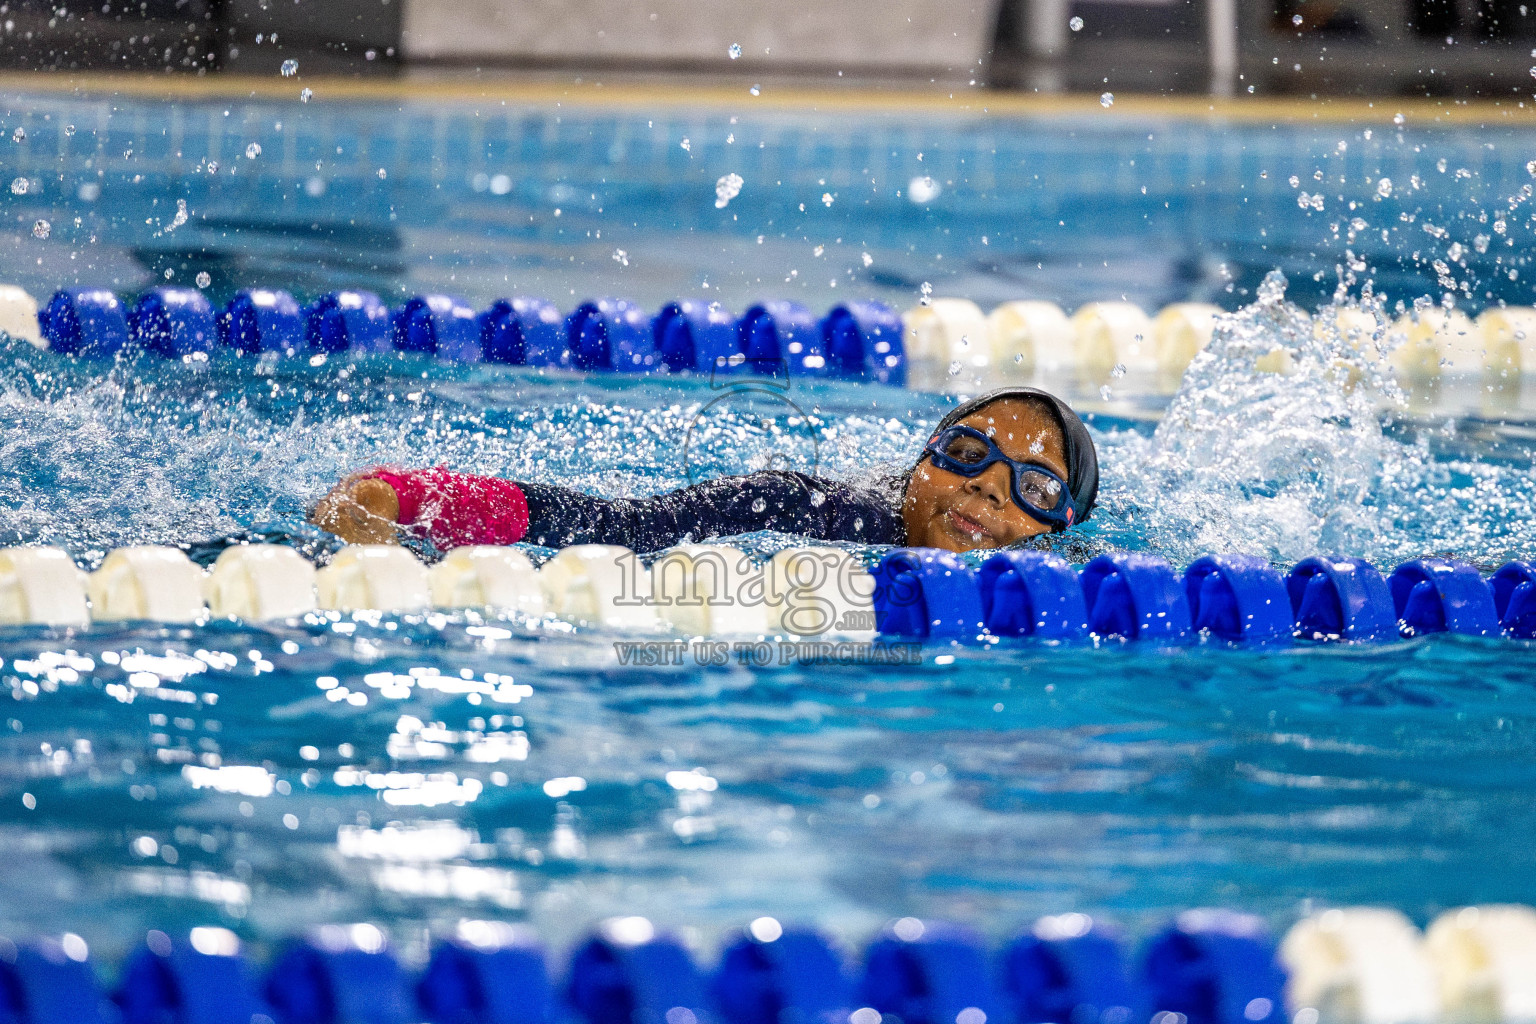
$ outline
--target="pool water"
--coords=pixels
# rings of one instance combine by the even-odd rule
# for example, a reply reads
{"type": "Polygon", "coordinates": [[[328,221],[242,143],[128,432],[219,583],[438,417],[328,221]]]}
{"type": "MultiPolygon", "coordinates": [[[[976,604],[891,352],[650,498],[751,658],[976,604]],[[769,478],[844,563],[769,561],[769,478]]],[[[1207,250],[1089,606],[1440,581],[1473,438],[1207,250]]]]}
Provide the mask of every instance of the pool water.
{"type": "MultiPolygon", "coordinates": [[[[1422,921],[1450,905],[1527,900],[1535,880],[1536,699],[1528,643],[1435,636],[1385,645],[1242,650],[1211,644],[927,649],[922,665],[620,668],[609,633],[554,622],[438,615],[322,617],[286,625],[0,630],[0,682],[13,696],[0,733],[0,933],[76,930],[110,960],[148,929],[224,923],[261,945],[309,924],[369,920],[384,926],[408,957],[461,917],[524,919],[558,946],[607,914],[643,914],[711,948],[723,930],[762,914],[819,924],[852,943],[897,914],[961,920],[999,938],[1043,913],[1086,910],[1139,934],[1191,905],[1233,905],[1283,926],[1310,904],[1390,904],[1422,921]]],[[[369,154],[310,196],[309,123],[346,138],[453,139],[466,111],[247,104],[170,107],[43,97],[15,101],[42,191],[8,199],[24,225],[46,212],[57,230],[5,268],[30,289],[110,277],[126,290],[212,266],[218,284],[287,283],[308,294],[345,282],[402,290],[457,285],[478,302],[499,293],[502,274],[551,295],[619,287],[650,303],[710,285],[732,304],[771,294],[825,304],[853,291],[915,302],[920,282],[1002,297],[1101,298],[1109,280],[1146,303],[1205,295],[1236,309],[1160,417],[1092,416],[1105,476],[1100,509],[1063,550],[1077,561],[1106,549],[1156,550],[1180,566],[1205,551],[1258,551],[1283,566],[1322,550],[1395,562],[1435,554],[1492,566],[1535,550],[1530,430],[1506,420],[1411,416],[1390,386],[1370,376],[1349,387],[1333,367],[1356,358],[1313,308],[1345,243],[1324,244],[1338,201],[1302,212],[1282,173],[1337,160],[1358,203],[1372,203],[1360,160],[1389,163],[1395,184],[1420,174],[1437,218],[1467,235],[1464,303],[1524,299],[1515,247],[1477,249],[1478,215],[1521,195],[1520,131],[1358,130],[1029,122],[952,123],[877,122],[878,146],[836,118],[668,113],[653,141],[633,115],[506,113],[478,131],[497,159],[369,154]],[[795,191],[749,190],[717,212],[714,176],[688,163],[739,145],[794,172],[795,191]],[[920,207],[892,194],[920,171],[964,183],[963,155],[1013,145],[1055,178],[1020,192],[1012,160],[920,207]],[[1154,149],[1254,174],[1203,179],[1179,156],[1144,205],[1130,161],[1154,149]],[[1085,183],[1113,170],[1118,191],[1097,206],[1065,196],[1073,169],[1085,183]],[[857,144],[879,154],[904,139],[862,206],[857,144]],[[1293,375],[1255,374],[1254,361],[1278,343],[1295,356],[1293,375]],[[807,220],[754,241],[805,194],[807,220]],[[43,173],[39,127],[63,123],[50,169],[43,173]],[[845,266],[821,271],[811,244],[834,245],[845,266]],[[196,176],[215,139],[224,171],[196,176]],[[178,195],[188,198],[188,222],[168,228],[178,195]],[[1079,276],[1074,252],[1110,264],[1079,276]]],[[[302,522],[306,508],[340,475],[368,463],[436,464],[617,494],[656,493],[702,475],[784,464],[847,478],[903,467],[953,399],[892,389],[796,379],[781,402],[682,377],[571,376],[519,368],[441,365],[417,356],[87,364],[0,340],[0,543],[59,543],[88,569],[115,545],[198,541],[242,531],[283,535],[323,558],[328,542],[302,522]]],[[[1394,302],[1438,287],[1417,264],[1450,243],[1392,210],[1375,277],[1394,302]]],[[[760,558],[794,539],[760,534],[741,543],[760,558]]]]}

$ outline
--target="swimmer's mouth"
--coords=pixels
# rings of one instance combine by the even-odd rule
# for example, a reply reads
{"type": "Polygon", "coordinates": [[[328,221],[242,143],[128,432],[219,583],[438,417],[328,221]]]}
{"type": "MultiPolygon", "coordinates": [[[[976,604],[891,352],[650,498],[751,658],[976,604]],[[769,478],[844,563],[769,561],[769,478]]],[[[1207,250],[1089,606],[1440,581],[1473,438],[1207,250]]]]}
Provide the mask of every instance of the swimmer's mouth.
{"type": "Polygon", "coordinates": [[[992,535],[988,529],[978,522],[965,516],[954,510],[950,510],[944,514],[946,519],[955,531],[970,537],[974,540],[991,539],[992,535]]]}

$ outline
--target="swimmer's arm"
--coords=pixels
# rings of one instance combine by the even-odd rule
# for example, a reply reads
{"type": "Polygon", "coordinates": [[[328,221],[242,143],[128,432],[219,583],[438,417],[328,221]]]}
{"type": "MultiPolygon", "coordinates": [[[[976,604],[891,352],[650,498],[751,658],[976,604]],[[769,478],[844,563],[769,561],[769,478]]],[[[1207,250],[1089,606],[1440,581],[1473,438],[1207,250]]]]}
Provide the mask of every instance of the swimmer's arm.
{"type": "Polygon", "coordinates": [[[347,477],[318,504],[310,520],[349,543],[398,543],[400,526],[430,539],[440,550],[473,544],[504,545],[523,540],[528,528],[528,505],[519,485],[502,479],[458,473],[440,467],[426,470],[372,469],[347,477]]]}
{"type": "Polygon", "coordinates": [[[794,472],[766,471],[744,476],[719,478],[660,495],[636,499],[605,499],[546,485],[523,484],[530,512],[529,542],[554,547],[584,543],[617,544],[642,552],[658,551],[684,541],[698,542],[767,530],[802,535],[812,539],[877,544],[902,543],[904,533],[899,516],[890,505],[873,494],[836,482],[794,472]]]}
{"type": "Polygon", "coordinates": [[[552,547],[589,543],[621,545],[642,552],[657,551],[685,540],[701,541],[764,530],[801,534],[814,539],[878,544],[901,543],[900,517],[880,499],[845,485],[797,473],[771,472],[716,479],[654,497],[610,500],[551,485],[527,484],[437,470],[371,470],[347,479],[318,505],[313,521],[352,543],[395,543],[397,524],[409,527],[443,549],[468,544],[510,544],[521,540],[552,547]]]}

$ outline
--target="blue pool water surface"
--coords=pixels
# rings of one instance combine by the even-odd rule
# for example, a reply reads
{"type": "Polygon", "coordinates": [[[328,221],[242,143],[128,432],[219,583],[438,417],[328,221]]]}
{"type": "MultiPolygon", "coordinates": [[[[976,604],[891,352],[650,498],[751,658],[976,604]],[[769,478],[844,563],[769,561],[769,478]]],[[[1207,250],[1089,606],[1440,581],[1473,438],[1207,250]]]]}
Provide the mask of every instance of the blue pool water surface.
{"type": "MultiPolygon", "coordinates": [[[[900,913],[960,920],[999,937],[1044,912],[1089,911],[1139,933],[1191,905],[1234,905],[1283,926],[1310,903],[1387,903],[1421,920],[1458,903],[1527,900],[1536,881],[1532,653],[1528,643],[1435,636],[1387,645],[1235,650],[1217,644],[928,650],[920,667],[619,668],[609,634],[559,624],[431,615],[239,625],[0,630],[0,683],[11,692],[0,736],[0,933],[75,930],[110,959],[150,928],[224,923],[260,943],[313,923],[374,920],[410,955],[461,917],[526,919],[559,944],[600,916],[641,913],[711,946],[723,929],[762,914],[817,923],[853,941],[900,913]]],[[[216,296],[246,284],[286,284],[305,296],[345,283],[403,292],[450,287],[481,303],[507,291],[541,291],[556,300],[620,289],[648,303],[709,288],[729,304],[778,295],[823,305],[852,293],[915,302],[921,284],[979,297],[1210,299],[1238,308],[1160,419],[1098,414],[1091,424],[1105,470],[1100,511],[1065,550],[1077,561],[1111,547],[1158,551],[1180,566],[1206,550],[1261,551],[1282,567],[1318,550],[1366,556],[1384,567],[1425,554],[1464,558],[1486,569],[1536,550],[1531,432],[1518,421],[1407,416],[1390,392],[1339,385],[1337,341],[1260,278],[1278,265],[1306,307],[1331,293],[1347,248],[1392,301],[1440,292],[1432,259],[1444,259],[1465,304],[1524,300],[1525,172],[1518,129],[1220,127],[1161,121],[887,119],[727,112],[635,114],[238,103],[159,106],[47,96],[10,98],[0,167],[29,186],[4,198],[19,228],[4,274],[38,293],[75,278],[128,290],[208,270],[216,296]],[[1299,208],[1289,175],[1332,174],[1322,212],[1299,208]],[[1294,351],[1296,375],[1255,377],[1252,361],[1277,343],[1294,351]],[[923,207],[895,194],[926,173],[945,190],[923,207]],[[740,196],[717,210],[713,182],[734,168],[747,180],[740,196]]],[[[794,381],[785,404],[747,396],[700,411],[721,393],[699,378],[574,377],[510,367],[445,366],[417,356],[86,364],[5,340],[0,368],[0,543],[60,543],[89,569],[110,547],[279,530],[324,547],[302,522],[306,508],[344,472],[375,462],[443,465],[618,494],[651,493],[687,483],[679,439],[693,431],[702,472],[741,472],[772,460],[849,478],[903,466],[953,399],[853,384],[794,381]]],[[[754,535],[741,543],[763,556],[793,538],[754,535]]]]}

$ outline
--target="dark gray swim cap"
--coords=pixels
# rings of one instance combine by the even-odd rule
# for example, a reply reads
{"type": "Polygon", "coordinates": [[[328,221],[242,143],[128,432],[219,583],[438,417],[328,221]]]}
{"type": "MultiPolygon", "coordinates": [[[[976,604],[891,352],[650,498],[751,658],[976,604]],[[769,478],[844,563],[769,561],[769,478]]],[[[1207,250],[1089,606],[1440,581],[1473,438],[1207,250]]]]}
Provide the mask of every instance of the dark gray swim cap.
{"type": "MultiPolygon", "coordinates": [[[[946,414],[929,438],[1002,398],[1037,402],[1048,408],[1063,433],[1068,478],[1067,482],[1074,510],[1073,525],[1080,524],[1088,519],[1096,502],[1099,478],[1096,450],[1086,427],[1076,413],[1060,398],[1038,388],[1015,386],[995,390],[962,403],[946,414]]],[[[918,464],[927,456],[925,452],[918,460],[918,464]]]]}

